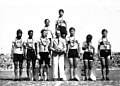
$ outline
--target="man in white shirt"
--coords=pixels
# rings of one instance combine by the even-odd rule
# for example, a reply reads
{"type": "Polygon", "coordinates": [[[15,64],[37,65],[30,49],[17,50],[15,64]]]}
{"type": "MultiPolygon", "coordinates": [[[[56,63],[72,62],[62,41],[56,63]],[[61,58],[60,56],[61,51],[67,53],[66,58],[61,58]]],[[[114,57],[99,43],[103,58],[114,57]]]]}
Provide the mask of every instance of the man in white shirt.
{"type": "Polygon", "coordinates": [[[42,81],[43,79],[43,74],[45,74],[45,73],[42,72],[44,72],[44,68],[46,68],[47,72],[46,72],[46,78],[45,76],[46,79],[44,80],[48,80],[49,66],[50,61],[49,63],[50,59],[50,55],[49,57],[50,53],[49,55],[50,40],[51,39],[47,38],[48,31],[46,29],[42,29],[41,34],[42,35],[39,40],[37,44],[37,56],[39,60],[40,69],[41,79],[42,81]],[[45,62],[45,66],[43,65],[45,62]]]}
{"type": "Polygon", "coordinates": [[[26,43],[26,47],[27,59],[27,76],[29,81],[30,79],[30,75],[29,74],[31,70],[30,69],[30,63],[32,60],[32,67],[33,79],[35,82],[35,68],[36,58],[35,45],[35,40],[33,38],[33,30],[29,30],[28,33],[29,36],[26,43]]]}
{"type": "Polygon", "coordinates": [[[21,80],[22,72],[23,63],[25,52],[24,41],[23,43],[22,36],[22,31],[23,30],[19,29],[17,31],[17,38],[16,36],[15,41],[12,42],[12,51],[11,49],[12,53],[11,53],[14,64],[14,68],[15,80],[14,78],[15,81],[20,80],[21,80]],[[18,75],[18,66],[19,68],[19,78],[18,75]]]}
{"type": "Polygon", "coordinates": [[[109,72],[109,55],[111,59],[111,45],[109,41],[108,40],[107,35],[108,31],[105,29],[103,29],[102,32],[102,38],[99,40],[98,45],[98,57],[100,58],[101,64],[102,80],[109,80],[108,76],[109,72]],[[106,73],[105,71],[106,69],[106,73]],[[105,69],[105,70],[104,71],[104,69],[105,69]],[[107,75],[104,75],[105,74],[107,75]],[[106,77],[105,78],[105,76],[106,76],[106,77]]]}
{"type": "Polygon", "coordinates": [[[62,37],[61,39],[61,34],[59,30],[57,30],[56,33],[56,38],[52,40],[52,42],[50,48],[53,52],[52,54],[53,58],[53,76],[54,80],[58,80],[58,77],[59,79],[58,72],[60,75],[60,79],[59,80],[64,80],[65,76],[64,69],[64,55],[66,51],[66,43],[64,39],[62,37]]]}

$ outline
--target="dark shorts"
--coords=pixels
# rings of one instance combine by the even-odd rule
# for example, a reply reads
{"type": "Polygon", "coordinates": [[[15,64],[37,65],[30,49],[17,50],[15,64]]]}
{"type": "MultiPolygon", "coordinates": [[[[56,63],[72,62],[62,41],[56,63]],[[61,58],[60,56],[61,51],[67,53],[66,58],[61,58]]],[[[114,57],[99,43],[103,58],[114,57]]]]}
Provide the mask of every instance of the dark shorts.
{"type": "Polygon", "coordinates": [[[35,51],[34,49],[27,49],[27,60],[36,60],[35,51]]]}
{"type": "Polygon", "coordinates": [[[61,35],[64,34],[68,35],[67,34],[67,28],[64,26],[60,26],[58,27],[61,33],[61,35]]]}
{"type": "Polygon", "coordinates": [[[13,62],[23,62],[24,58],[23,54],[14,54],[13,58],[13,62]]]}
{"type": "Polygon", "coordinates": [[[83,56],[83,60],[93,60],[93,57],[90,55],[93,53],[89,52],[84,52],[83,56]]]}
{"type": "Polygon", "coordinates": [[[111,50],[110,49],[108,50],[100,50],[100,57],[109,57],[107,56],[111,55],[111,50]]]}
{"type": "Polygon", "coordinates": [[[69,49],[68,56],[68,58],[74,58],[74,57],[78,58],[78,53],[77,49],[69,49]]]}
{"type": "Polygon", "coordinates": [[[49,53],[47,52],[41,52],[39,53],[41,58],[39,61],[39,64],[43,64],[44,61],[46,63],[44,64],[49,64],[50,62],[49,53]]]}

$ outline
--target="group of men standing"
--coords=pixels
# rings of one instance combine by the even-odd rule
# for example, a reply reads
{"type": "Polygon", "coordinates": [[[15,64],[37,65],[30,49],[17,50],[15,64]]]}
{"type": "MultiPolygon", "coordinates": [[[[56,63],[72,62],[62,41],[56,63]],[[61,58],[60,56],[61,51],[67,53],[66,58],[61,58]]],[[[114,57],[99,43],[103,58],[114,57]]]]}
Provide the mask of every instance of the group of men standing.
{"type": "MultiPolygon", "coordinates": [[[[15,39],[12,44],[12,57],[14,64],[15,81],[17,80],[21,80],[23,65],[23,60],[26,59],[27,65],[27,76],[29,81],[30,79],[30,75],[29,73],[31,69],[30,68],[30,62],[32,62],[32,66],[33,78],[34,82],[35,80],[36,61],[38,58],[39,62],[39,74],[40,80],[43,80],[45,74],[45,80],[48,81],[49,79],[48,77],[49,71],[50,66],[51,68],[50,61],[52,58],[53,74],[53,80],[64,80],[65,77],[64,66],[65,65],[64,58],[68,58],[69,59],[70,69],[70,81],[72,80],[78,81],[78,80],[75,75],[76,75],[77,66],[78,64],[77,63],[82,59],[84,63],[84,70],[85,80],[93,80],[90,78],[91,70],[93,65],[95,50],[94,46],[92,44],[92,35],[90,34],[89,33],[86,37],[86,41],[83,42],[82,47],[83,52],[84,50],[83,57],[81,57],[80,52],[80,45],[79,38],[78,40],[75,36],[75,31],[77,30],[73,27],[72,26],[69,30],[70,36],[68,37],[66,37],[68,32],[67,31],[67,24],[65,20],[63,20],[64,9],[60,9],[59,12],[59,16],[57,21],[55,25],[55,37],[49,27],[50,20],[49,19],[45,19],[44,24],[45,22],[45,26],[44,29],[41,30],[41,35],[38,41],[35,41],[33,38],[33,30],[29,30],[28,33],[28,38],[26,42],[23,42],[22,37],[22,30],[20,29],[17,30],[17,35],[15,39]],[[18,75],[18,68],[19,70],[19,78],[18,75]]],[[[109,32],[105,29],[103,29],[102,32],[102,37],[98,45],[98,55],[100,59],[102,68],[102,80],[107,80],[109,79],[107,76],[109,71],[108,64],[108,56],[111,56],[111,46],[107,38],[107,32],[109,32]],[[106,67],[106,78],[104,75],[104,70],[106,67]]]]}

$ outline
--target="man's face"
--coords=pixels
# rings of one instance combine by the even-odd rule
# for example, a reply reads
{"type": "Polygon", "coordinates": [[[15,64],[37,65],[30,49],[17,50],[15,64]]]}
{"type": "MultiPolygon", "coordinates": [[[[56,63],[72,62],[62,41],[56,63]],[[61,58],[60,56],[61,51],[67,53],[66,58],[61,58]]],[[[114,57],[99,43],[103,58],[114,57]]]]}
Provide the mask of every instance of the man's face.
{"type": "Polygon", "coordinates": [[[50,22],[48,19],[45,23],[46,26],[49,26],[50,22]]]}
{"type": "Polygon", "coordinates": [[[61,35],[60,31],[57,31],[56,34],[57,37],[60,37],[61,35]]]}
{"type": "Polygon", "coordinates": [[[18,37],[22,37],[22,33],[18,33],[17,35],[18,37]]]}
{"type": "Polygon", "coordinates": [[[34,37],[33,36],[33,32],[30,32],[29,35],[30,38],[34,37]]]}
{"type": "Polygon", "coordinates": [[[48,32],[46,31],[44,31],[42,35],[44,36],[42,37],[47,37],[48,32]]]}
{"type": "Polygon", "coordinates": [[[75,32],[76,31],[72,29],[70,32],[70,35],[74,36],[75,32]]]}
{"type": "Polygon", "coordinates": [[[91,42],[92,39],[88,38],[87,41],[90,42],[91,42]]]}
{"type": "Polygon", "coordinates": [[[60,10],[59,15],[62,17],[64,13],[61,11],[60,10]]]}
{"type": "Polygon", "coordinates": [[[66,34],[62,34],[62,38],[66,38],[66,34]]]}
{"type": "Polygon", "coordinates": [[[103,33],[103,37],[107,37],[107,32],[105,30],[103,33]]]}

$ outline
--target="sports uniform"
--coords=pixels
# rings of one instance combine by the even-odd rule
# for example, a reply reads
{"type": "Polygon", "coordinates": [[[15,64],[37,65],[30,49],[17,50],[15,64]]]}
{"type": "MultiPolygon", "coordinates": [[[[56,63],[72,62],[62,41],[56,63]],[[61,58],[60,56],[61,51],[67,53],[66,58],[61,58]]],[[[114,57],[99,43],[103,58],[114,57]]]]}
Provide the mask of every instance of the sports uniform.
{"type": "Polygon", "coordinates": [[[39,41],[38,42],[38,51],[41,58],[40,59],[40,64],[43,64],[43,61],[45,61],[45,64],[49,64],[49,51],[50,41],[47,37],[43,38],[41,37],[39,41]]]}
{"type": "Polygon", "coordinates": [[[75,37],[75,36],[71,37],[68,37],[67,44],[68,42],[68,58],[78,58],[78,53],[79,55],[78,51],[78,48],[79,42],[75,37]]]}
{"type": "Polygon", "coordinates": [[[34,79],[32,80],[35,80],[35,69],[36,57],[35,46],[35,42],[33,38],[29,39],[28,37],[26,44],[27,56],[27,75],[29,79],[30,66],[30,62],[32,61],[32,67],[33,77],[34,79]]]}
{"type": "Polygon", "coordinates": [[[67,36],[67,25],[65,20],[63,20],[63,17],[62,17],[58,18],[58,20],[56,22],[56,30],[59,30],[61,33],[61,37],[62,35],[62,34],[66,34],[67,36]]]}
{"type": "Polygon", "coordinates": [[[13,49],[12,47],[13,53],[13,61],[16,62],[23,62],[24,56],[23,58],[24,50],[24,46],[23,48],[24,41],[23,43],[22,39],[19,39],[15,38],[15,41],[12,42],[13,49]]]}
{"type": "Polygon", "coordinates": [[[88,44],[85,40],[82,45],[82,48],[84,48],[83,60],[93,60],[94,47],[93,46],[91,42],[88,44]]]}
{"type": "Polygon", "coordinates": [[[101,38],[98,43],[98,46],[101,46],[99,47],[100,51],[100,57],[106,57],[110,55],[111,55],[111,47],[110,43],[107,38],[101,38]]]}

